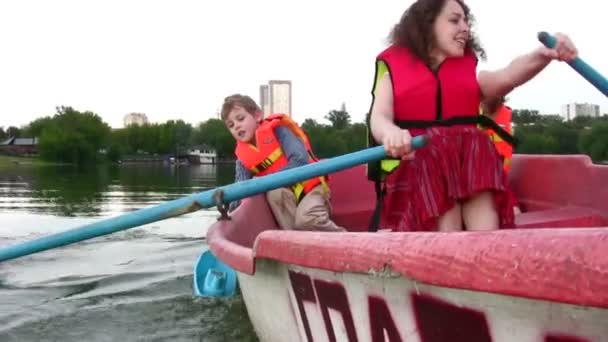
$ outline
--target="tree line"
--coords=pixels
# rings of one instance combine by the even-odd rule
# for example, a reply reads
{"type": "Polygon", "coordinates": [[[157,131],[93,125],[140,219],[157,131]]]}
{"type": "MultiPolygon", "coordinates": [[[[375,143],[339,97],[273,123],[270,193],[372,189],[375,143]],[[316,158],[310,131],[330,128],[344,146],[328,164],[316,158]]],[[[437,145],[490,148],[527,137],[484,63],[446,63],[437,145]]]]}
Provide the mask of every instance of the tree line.
{"type": "MultiPolygon", "coordinates": [[[[0,141],[10,137],[39,137],[38,153],[42,160],[82,164],[107,161],[117,161],[127,156],[162,155],[181,153],[189,147],[204,145],[215,149],[219,158],[230,159],[234,157],[235,142],[221,120],[212,118],[194,126],[181,120],[169,120],[163,123],[156,123],[141,125],[130,125],[124,128],[113,129],[98,115],[89,111],[81,112],[71,107],[58,107],[54,115],[36,119],[24,127],[0,128],[0,141]]],[[[513,111],[514,134],[518,143],[514,152],[528,154],[587,154],[596,162],[608,161],[608,114],[598,118],[578,117],[570,121],[564,121],[559,115],[541,115],[537,110],[517,109],[513,111]]],[[[319,122],[313,119],[305,119],[301,126],[308,135],[315,154],[321,158],[328,158],[367,148],[367,129],[364,122],[353,123],[348,112],[344,110],[331,110],[324,118],[328,123],[319,122]]]]}
{"type": "Polygon", "coordinates": [[[608,114],[596,118],[583,116],[576,117],[572,120],[566,121],[558,115],[542,115],[536,110],[513,110],[514,135],[518,142],[514,152],[524,154],[588,154],[594,162],[604,162],[608,161],[608,114]]]}

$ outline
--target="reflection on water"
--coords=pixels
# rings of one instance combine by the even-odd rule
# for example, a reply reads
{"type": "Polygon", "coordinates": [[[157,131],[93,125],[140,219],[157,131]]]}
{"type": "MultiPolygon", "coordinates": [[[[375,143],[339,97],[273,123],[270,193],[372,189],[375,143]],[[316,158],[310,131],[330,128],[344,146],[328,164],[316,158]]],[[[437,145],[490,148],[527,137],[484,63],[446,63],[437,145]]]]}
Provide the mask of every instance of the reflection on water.
{"type": "Polygon", "coordinates": [[[91,167],[57,166],[33,167],[18,167],[0,172],[0,211],[22,211],[34,213],[49,213],[66,216],[106,216],[113,213],[120,213],[140,208],[144,205],[151,205],[233,182],[234,176],[234,166],[230,164],[185,166],[175,167],[159,164],[132,164],[119,166],[115,165],[91,167]]]}
{"type": "MultiPolygon", "coordinates": [[[[31,255],[0,264],[0,341],[257,341],[240,295],[227,299],[204,299],[192,297],[192,271],[197,257],[207,249],[204,239],[208,226],[215,221],[218,214],[213,208],[145,225],[136,228],[31,255]]],[[[97,221],[232,182],[234,175],[234,164],[172,167],[160,164],[133,164],[80,168],[68,166],[18,166],[0,171],[0,248],[97,221]]]]}

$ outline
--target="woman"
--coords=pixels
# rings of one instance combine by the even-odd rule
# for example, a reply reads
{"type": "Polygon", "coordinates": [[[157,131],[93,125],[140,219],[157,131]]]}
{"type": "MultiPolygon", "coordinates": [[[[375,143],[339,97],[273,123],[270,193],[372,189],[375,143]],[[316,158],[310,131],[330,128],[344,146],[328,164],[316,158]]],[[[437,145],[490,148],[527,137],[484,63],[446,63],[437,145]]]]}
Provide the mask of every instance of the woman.
{"type": "Polygon", "coordinates": [[[570,61],[576,57],[577,50],[566,35],[556,34],[557,45],[554,49],[540,47],[515,59],[503,69],[476,73],[477,56],[486,57],[470,28],[471,14],[462,0],[417,0],[404,14],[391,33],[392,45],[378,56],[373,100],[370,119],[371,133],[375,141],[384,145],[388,155],[404,160],[386,179],[386,191],[381,220],[389,228],[396,231],[427,230],[451,231],[466,230],[487,230],[514,227],[513,202],[500,159],[491,141],[474,123],[482,99],[501,97],[531,79],[553,60],[570,61]],[[427,146],[413,153],[411,149],[411,137],[425,133],[431,138],[427,146]]]}

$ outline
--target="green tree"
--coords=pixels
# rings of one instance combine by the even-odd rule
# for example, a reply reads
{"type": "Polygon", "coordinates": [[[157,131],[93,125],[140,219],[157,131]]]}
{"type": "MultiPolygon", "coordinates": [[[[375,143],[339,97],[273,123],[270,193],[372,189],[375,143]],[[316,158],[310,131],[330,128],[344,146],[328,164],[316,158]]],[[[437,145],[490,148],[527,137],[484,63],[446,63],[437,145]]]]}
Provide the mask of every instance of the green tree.
{"type": "Polygon", "coordinates": [[[587,130],[581,134],[579,146],[580,150],[589,155],[594,162],[603,162],[608,161],[608,122],[598,122],[589,130],[587,130]]]}
{"type": "Polygon", "coordinates": [[[135,152],[130,148],[128,143],[127,134],[127,127],[122,129],[113,129],[110,134],[109,144],[108,149],[108,159],[115,162],[121,159],[123,155],[127,154],[131,154],[135,152]]]}
{"type": "Polygon", "coordinates": [[[512,122],[518,125],[522,125],[534,123],[541,121],[541,116],[537,110],[521,109],[514,109],[512,112],[512,122]]]}
{"type": "Polygon", "coordinates": [[[36,119],[28,124],[23,131],[23,137],[40,137],[44,129],[52,124],[53,119],[48,116],[36,119]]]}
{"type": "Polygon", "coordinates": [[[20,128],[14,126],[10,126],[6,131],[7,136],[10,137],[20,137],[21,135],[21,129],[18,129],[20,128]]]}
{"type": "Polygon", "coordinates": [[[148,152],[144,143],[144,131],[146,127],[134,124],[133,125],[129,125],[124,129],[124,133],[126,141],[127,150],[129,154],[137,154],[143,152],[148,152]]]}
{"type": "Polygon", "coordinates": [[[110,128],[97,114],[90,112],[80,112],[70,107],[62,107],[57,107],[57,112],[53,117],[49,124],[42,129],[39,144],[39,152],[41,157],[47,160],[67,162],[81,164],[98,160],[98,154],[99,150],[106,147],[110,134],[110,128]]]}
{"type": "Polygon", "coordinates": [[[554,153],[558,150],[559,146],[558,142],[554,137],[540,133],[533,132],[529,132],[524,135],[520,134],[518,137],[520,144],[517,146],[516,153],[529,154],[545,154],[554,153]]]}
{"type": "Polygon", "coordinates": [[[595,119],[591,117],[585,116],[577,116],[569,122],[569,126],[571,126],[578,129],[582,129],[586,127],[590,127],[595,121],[595,119]]]}
{"type": "Polygon", "coordinates": [[[175,143],[178,148],[181,149],[187,148],[191,141],[191,137],[193,133],[193,127],[189,124],[186,123],[182,120],[176,120],[174,124],[175,143]]]}
{"type": "Polygon", "coordinates": [[[556,154],[575,154],[579,153],[578,142],[579,144],[579,134],[580,130],[571,127],[560,122],[556,122],[548,125],[544,131],[547,136],[553,137],[557,145],[556,149],[549,152],[556,154]]]}
{"type": "MultiPolygon", "coordinates": [[[[333,125],[324,125],[319,123],[312,119],[306,119],[301,126],[308,136],[310,140],[312,149],[317,157],[322,158],[329,158],[360,150],[366,147],[366,125],[363,123],[348,124],[340,128],[333,125]]],[[[350,122],[350,118],[347,120],[350,122]]]]}
{"type": "Polygon", "coordinates": [[[326,136],[326,128],[327,126],[320,124],[313,119],[308,118],[303,122],[301,126],[302,130],[306,133],[309,138],[310,143],[313,151],[316,156],[320,158],[325,157],[328,155],[325,150],[332,144],[326,136]]]}
{"type": "Polygon", "coordinates": [[[230,158],[234,157],[234,150],[236,146],[236,142],[226,127],[223,121],[219,119],[210,119],[201,123],[200,123],[197,130],[195,131],[191,140],[196,144],[205,144],[215,149],[219,158],[230,158]]]}
{"type": "Polygon", "coordinates": [[[341,132],[340,136],[342,140],[346,142],[346,153],[357,151],[361,150],[367,147],[367,126],[363,123],[354,123],[341,132]]]}
{"type": "Polygon", "coordinates": [[[336,129],[343,129],[349,126],[351,121],[351,120],[350,116],[348,112],[344,110],[331,110],[324,118],[331,122],[332,127],[336,129]]]}

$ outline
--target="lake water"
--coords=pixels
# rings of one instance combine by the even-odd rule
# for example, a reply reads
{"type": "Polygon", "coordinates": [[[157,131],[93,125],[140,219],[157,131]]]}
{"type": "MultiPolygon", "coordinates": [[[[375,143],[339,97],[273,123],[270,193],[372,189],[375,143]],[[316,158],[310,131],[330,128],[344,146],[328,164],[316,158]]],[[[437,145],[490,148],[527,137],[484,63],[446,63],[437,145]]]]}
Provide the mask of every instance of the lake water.
{"type": "MultiPolygon", "coordinates": [[[[216,210],[208,209],[75,244],[0,263],[0,341],[257,341],[241,296],[224,299],[194,297],[192,289],[192,269],[198,256],[207,249],[204,238],[208,227],[219,216],[216,210]]],[[[81,168],[66,166],[16,166],[0,170],[0,248],[101,220],[232,182],[234,176],[233,165],[206,165],[174,167],[160,164],[136,165],[115,165],[81,168]]]]}

